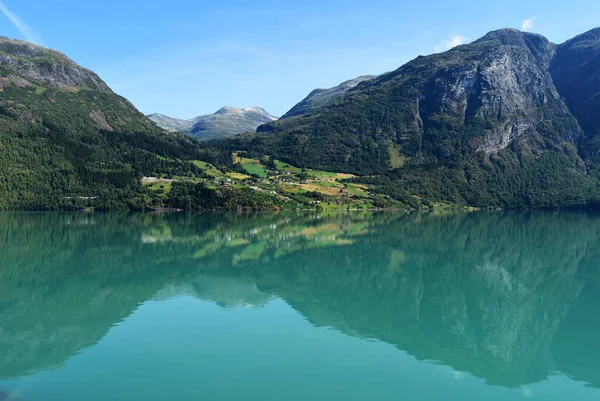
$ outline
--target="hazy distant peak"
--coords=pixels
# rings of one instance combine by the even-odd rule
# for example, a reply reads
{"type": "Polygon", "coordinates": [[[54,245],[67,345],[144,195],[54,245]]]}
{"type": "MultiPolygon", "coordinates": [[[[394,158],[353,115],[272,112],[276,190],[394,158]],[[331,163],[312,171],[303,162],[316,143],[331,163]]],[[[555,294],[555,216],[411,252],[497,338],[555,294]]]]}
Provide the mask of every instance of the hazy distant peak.
{"type": "Polygon", "coordinates": [[[160,114],[154,114],[148,115],[148,118],[155,122],[160,127],[169,131],[178,131],[186,133],[202,140],[205,140],[230,136],[249,131],[253,131],[260,125],[277,120],[277,118],[269,113],[261,107],[252,107],[241,109],[229,106],[224,106],[218,110],[213,114],[199,116],[189,120],[184,120],[173,118],[160,114]]]}
{"type": "Polygon", "coordinates": [[[239,114],[243,113],[243,110],[228,106],[224,106],[215,112],[214,114],[239,114]]]}

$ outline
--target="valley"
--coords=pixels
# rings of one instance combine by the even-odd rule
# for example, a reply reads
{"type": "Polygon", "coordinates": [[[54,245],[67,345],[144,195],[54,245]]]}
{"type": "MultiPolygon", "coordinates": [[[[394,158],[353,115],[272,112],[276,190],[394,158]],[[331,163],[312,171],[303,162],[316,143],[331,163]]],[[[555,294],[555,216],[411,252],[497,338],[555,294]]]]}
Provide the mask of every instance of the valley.
{"type": "Polygon", "coordinates": [[[600,93],[600,27],[558,45],[539,35],[507,28],[493,31],[475,41],[444,52],[419,57],[384,75],[365,75],[328,89],[316,89],[279,119],[259,107],[240,109],[225,106],[213,114],[182,121],[159,114],[144,116],[128,100],[113,92],[97,74],[80,66],[63,54],[28,42],[2,38],[0,44],[0,210],[143,210],[159,208],[190,210],[353,209],[392,209],[470,208],[485,209],[588,208],[600,207],[599,110],[595,105],[600,93]]]}
{"type": "MultiPolygon", "coordinates": [[[[220,169],[209,163],[198,161],[192,161],[203,172],[203,176],[179,176],[163,175],[156,177],[145,177],[141,180],[145,188],[151,190],[153,195],[153,207],[167,207],[176,204],[186,206],[172,194],[173,187],[200,185],[218,193],[222,191],[233,195],[236,191],[251,191],[262,200],[262,205],[256,205],[254,209],[305,209],[328,210],[350,209],[354,210],[375,209],[406,209],[411,207],[388,196],[370,192],[368,185],[353,182],[357,177],[351,174],[338,173],[308,169],[302,169],[283,162],[266,157],[259,159],[251,158],[239,153],[233,153],[233,165],[231,169],[220,169]]],[[[418,204],[416,198],[414,206],[418,204]]]]}

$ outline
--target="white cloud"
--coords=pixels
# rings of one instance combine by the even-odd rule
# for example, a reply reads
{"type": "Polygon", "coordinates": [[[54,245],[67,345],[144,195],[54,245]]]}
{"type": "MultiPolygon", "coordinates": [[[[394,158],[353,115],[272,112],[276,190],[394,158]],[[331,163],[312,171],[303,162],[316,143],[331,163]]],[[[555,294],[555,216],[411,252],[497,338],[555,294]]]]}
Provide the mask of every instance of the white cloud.
{"type": "Polygon", "coordinates": [[[529,31],[533,29],[536,18],[537,17],[532,17],[534,18],[527,19],[522,22],[522,26],[521,27],[523,31],[529,31]]]}
{"type": "Polygon", "coordinates": [[[42,42],[40,37],[35,30],[31,28],[28,24],[15,14],[6,6],[2,0],[0,0],[0,13],[4,14],[27,41],[37,44],[41,44],[42,42]]]}
{"type": "Polygon", "coordinates": [[[463,44],[467,42],[468,38],[464,36],[460,35],[454,35],[448,39],[443,41],[439,44],[435,46],[435,52],[442,52],[463,44]]]}

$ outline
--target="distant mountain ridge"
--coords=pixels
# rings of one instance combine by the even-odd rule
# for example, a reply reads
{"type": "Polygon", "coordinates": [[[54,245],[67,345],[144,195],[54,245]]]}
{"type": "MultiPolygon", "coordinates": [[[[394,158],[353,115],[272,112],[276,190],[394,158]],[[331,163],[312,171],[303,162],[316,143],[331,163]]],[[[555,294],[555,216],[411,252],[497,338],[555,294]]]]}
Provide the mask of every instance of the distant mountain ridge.
{"type": "Polygon", "coordinates": [[[213,114],[203,115],[187,120],[173,118],[160,114],[151,114],[146,117],[155,122],[158,126],[171,132],[182,132],[192,136],[200,140],[209,140],[227,137],[250,131],[254,131],[260,125],[277,120],[277,117],[270,114],[264,109],[259,107],[254,107],[241,109],[225,106],[213,114]]]}
{"type": "Polygon", "coordinates": [[[339,85],[328,89],[314,89],[307,97],[297,104],[280,119],[284,119],[302,115],[318,109],[328,104],[344,95],[345,93],[359,85],[360,83],[377,78],[377,75],[366,75],[346,81],[339,85]]]}

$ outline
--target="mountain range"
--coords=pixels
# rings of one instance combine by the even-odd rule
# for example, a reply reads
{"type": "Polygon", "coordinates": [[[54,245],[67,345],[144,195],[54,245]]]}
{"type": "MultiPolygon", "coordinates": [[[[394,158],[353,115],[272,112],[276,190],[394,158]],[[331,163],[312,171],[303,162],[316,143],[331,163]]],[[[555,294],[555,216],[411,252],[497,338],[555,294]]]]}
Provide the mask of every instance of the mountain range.
{"type": "MultiPolygon", "coordinates": [[[[156,112],[146,116],[160,127],[170,132],[182,132],[202,141],[229,137],[255,130],[262,125],[279,119],[262,108],[256,107],[241,109],[225,106],[213,114],[203,115],[187,120],[174,118],[156,112]]],[[[366,75],[346,81],[335,87],[324,89],[315,89],[304,99],[287,112],[282,119],[304,115],[320,108],[339,98],[362,82],[374,79],[376,75],[366,75]]]]}
{"type": "Polygon", "coordinates": [[[255,131],[258,126],[278,119],[263,109],[259,107],[240,109],[229,107],[223,107],[213,114],[199,116],[189,120],[184,120],[173,118],[160,114],[153,114],[146,116],[151,120],[155,122],[158,126],[171,132],[180,132],[185,133],[201,141],[226,137],[250,131],[255,131]]]}
{"type": "Polygon", "coordinates": [[[382,191],[404,197],[417,195],[431,201],[445,201],[482,206],[517,207],[552,207],[596,204],[599,198],[598,183],[598,168],[600,117],[600,29],[593,30],[557,46],[540,35],[508,29],[491,32],[471,44],[459,46],[444,53],[419,57],[396,70],[359,84],[342,95],[297,118],[285,118],[259,127],[256,134],[230,140],[224,147],[264,153],[299,166],[378,177],[363,180],[376,186],[382,191]]]}
{"type": "MultiPolygon", "coordinates": [[[[101,208],[140,208],[156,201],[155,194],[140,184],[143,176],[171,177],[199,183],[210,174],[207,163],[224,171],[244,171],[232,156],[235,152],[266,161],[279,160],[295,167],[354,174],[353,182],[409,205],[455,204],[482,207],[524,208],[596,206],[600,204],[600,27],[557,46],[540,35],[509,29],[493,31],[473,43],[459,46],[446,52],[417,58],[391,72],[378,76],[364,76],[331,89],[315,91],[278,120],[259,108],[240,110],[225,107],[213,115],[182,121],[156,115],[151,117],[165,128],[188,133],[166,132],[139,112],[130,102],[114,93],[96,74],[80,66],[61,53],[21,41],[1,38],[0,48],[0,209],[53,209],[80,208],[84,200],[101,199],[101,208]],[[202,143],[190,138],[211,139],[250,130],[262,121],[257,131],[202,143]]],[[[186,194],[179,204],[188,204],[188,196],[223,198],[216,188],[186,194]]],[[[249,186],[241,198],[256,206],[258,192],[249,186]]]]}

